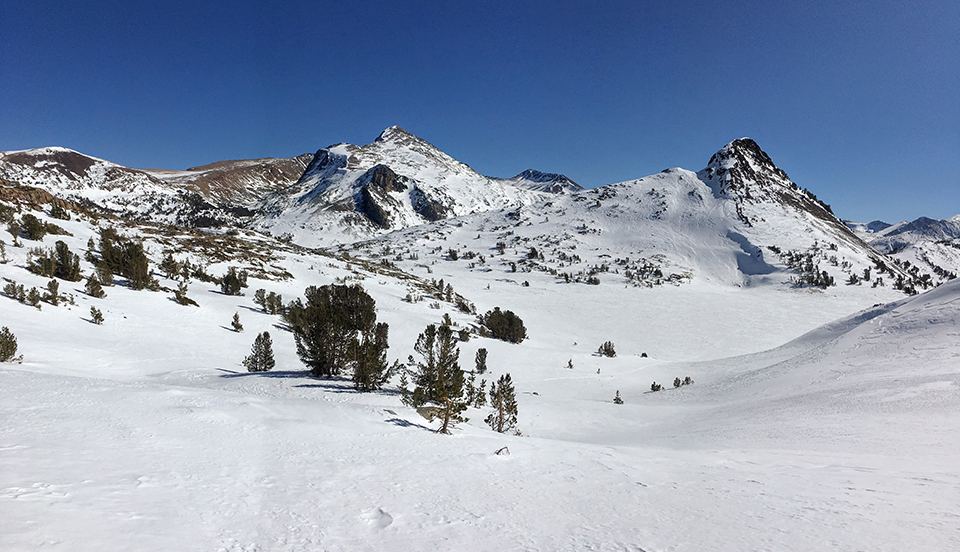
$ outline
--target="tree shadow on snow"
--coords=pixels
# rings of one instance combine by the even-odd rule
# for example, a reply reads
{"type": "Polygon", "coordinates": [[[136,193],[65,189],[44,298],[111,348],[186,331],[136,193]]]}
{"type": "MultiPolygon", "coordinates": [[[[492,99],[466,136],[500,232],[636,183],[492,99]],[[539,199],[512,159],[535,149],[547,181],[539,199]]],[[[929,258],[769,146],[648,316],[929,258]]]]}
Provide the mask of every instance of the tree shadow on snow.
{"type": "Polygon", "coordinates": [[[308,372],[301,371],[285,370],[261,372],[235,372],[220,368],[219,370],[226,373],[220,375],[220,377],[225,378],[252,377],[281,378],[299,378],[310,377],[308,372]]]}
{"type": "Polygon", "coordinates": [[[400,427],[409,428],[417,428],[431,432],[435,432],[433,429],[423,425],[411,422],[407,420],[399,418],[392,418],[384,421],[400,427]]]}

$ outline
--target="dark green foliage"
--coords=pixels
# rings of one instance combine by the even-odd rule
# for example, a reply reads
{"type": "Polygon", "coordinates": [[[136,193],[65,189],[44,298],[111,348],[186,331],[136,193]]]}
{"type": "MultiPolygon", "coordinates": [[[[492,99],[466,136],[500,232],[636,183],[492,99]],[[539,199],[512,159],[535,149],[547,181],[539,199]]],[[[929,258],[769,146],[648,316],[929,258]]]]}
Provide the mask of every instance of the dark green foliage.
{"type": "Polygon", "coordinates": [[[289,312],[286,318],[294,334],[298,354],[315,377],[338,377],[346,368],[355,367],[355,357],[350,357],[351,347],[359,333],[367,343],[376,342],[376,315],[375,302],[360,285],[327,285],[319,287],[311,286],[305,290],[306,306],[298,299],[290,304],[289,312]]]}
{"type": "Polygon", "coordinates": [[[243,332],[243,327],[240,320],[239,314],[235,312],[231,324],[232,327],[235,332],[243,332]]]}
{"type": "Polygon", "coordinates": [[[247,287],[247,273],[242,270],[238,270],[232,266],[228,268],[227,272],[220,282],[221,290],[225,295],[229,295],[236,296],[241,295],[241,289],[247,287]]]}
{"type": "Polygon", "coordinates": [[[34,215],[28,213],[21,216],[21,229],[26,239],[35,240],[42,240],[46,233],[46,228],[43,222],[36,218],[34,215]]]}
{"type": "Polygon", "coordinates": [[[112,270],[106,262],[102,261],[97,263],[95,268],[97,280],[103,285],[108,287],[113,285],[113,274],[112,270]]]}
{"type": "Polygon", "coordinates": [[[261,333],[256,337],[252,346],[251,354],[243,360],[243,365],[247,368],[249,372],[263,372],[268,371],[275,367],[275,361],[272,349],[272,341],[269,332],[266,331],[261,333]]]}
{"type": "Polygon", "coordinates": [[[475,358],[475,370],[477,374],[484,374],[487,370],[487,366],[486,362],[487,356],[487,349],[483,348],[479,348],[476,353],[475,358]]]}
{"type": "Polygon", "coordinates": [[[18,286],[14,282],[10,282],[5,285],[3,289],[3,293],[7,296],[13,299],[17,299],[18,295],[18,286]]]}
{"type": "Polygon", "coordinates": [[[481,323],[489,330],[491,337],[513,343],[519,343],[526,338],[526,330],[521,319],[511,311],[501,311],[499,307],[495,307],[493,311],[488,311],[481,319],[481,323]]]}
{"type": "Polygon", "coordinates": [[[495,432],[504,433],[515,428],[517,421],[517,405],[514,388],[509,373],[500,377],[497,382],[492,383],[489,394],[490,406],[495,410],[484,420],[495,432]]]}
{"type": "Polygon", "coordinates": [[[47,289],[47,294],[44,295],[44,299],[48,301],[52,306],[58,306],[60,298],[59,291],[59,284],[56,279],[53,279],[48,282],[47,289]]]}
{"type": "Polygon", "coordinates": [[[167,253],[164,257],[159,265],[159,268],[168,279],[176,279],[180,274],[184,266],[184,263],[179,262],[174,259],[171,253],[167,253]]]}
{"type": "Polygon", "coordinates": [[[614,345],[611,341],[606,341],[599,347],[598,352],[601,356],[612,357],[616,357],[614,345]]]}
{"type": "Polygon", "coordinates": [[[200,306],[197,302],[187,296],[188,290],[188,285],[186,281],[181,281],[178,285],[178,290],[174,292],[177,303],[184,306],[200,306]]]}
{"type": "MultiPolygon", "coordinates": [[[[100,250],[102,260],[112,273],[119,274],[127,279],[128,284],[132,289],[140,290],[152,285],[148,259],[145,253],[141,242],[120,236],[114,228],[103,228],[100,233],[100,250]]],[[[98,277],[102,284],[107,285],[107,281],[103,278],[98,265],[98,277]]]]}
{"type": "Polygon", "coordinates": [[[614,398],[613,401],[616,404],[623,404],[623,401],[620,395],[620,394],[619,390],[617,390],[614,398]]]}
{"type": "Polygon", "coordinates": [[[464,399],[464,375],[458,363],[459,351],[451,327],[442,325],[438,326],[431,324],[419,336],[414,348],[423,360],[416,362],[417,371],[414,376],[415,389],[411,395],[403,388],[404,402],[414,407],[420,407],[430,403],[436,406],[443,421],[442,426],[438,429],[438,433],[449,433],[450,428],[458,422],[465,421],[461,414],[468,406],[464,399]]]}
{"type": "Polygon", "coordinates": [[[0,330],[0,362],[7,362],[14,360],[17,350],[17,340],[14,334],[10,331],[8,327],[3,327],[0,330]]]}
{"type": "Polygon", "coordinates": [[[656,392],[661,390],[663,386],[655,382],[653,382],[651,386],[651,391],[656,392]]]}
{"type": "Polygon", "coordinates": [[[93,297],[100,298],[104,298],[106,295],[99,281],[95,275],[90,275],[86,281],[85,290],[87,294],[93,297]]]}
{"type": "Polygon", "coordinates": [[[37,308],[38,310],[41,309],[40,300],[41,302],[41,295],[37,288],[33,287],[28,291],[26,299],[28,304],[37,308]]]}
{"type": "Polygon", "coordinates": [[[260,306],[263,311],[267,313],[266,302],[266,293],[264,289],[260,288],[255,291],[253,300],[256,305],[260,306]]]}
{"type": "Polygon", "coordinates": [[[675,388],[679,388],[683,384],[682,380],[679,377],[675,378],[675,379],[673,384],[675,388]]]}
{"type": "Polygon", "coordinates": [[[79,255],[72,253],[66,243],[58,240],[55,244],[55,251],[54,255],[55,261],[55,265],[54,276],[69,281],[79,281],[81,277],[79,262],[80,260],[79,255]]]}
{"type": "Polygon", "coordinates": [[[91,320],[94,324],[98,325],[102,325],[104,321],[104,318],[101,311],[95,307],[91,306],[90,311],[91,320]]]}
{"type": "Polygon", "coordinates": [[[268,314],[283,314],[285,308],[283,304],[282,295],[276,293],[271,291],[266,297],[265,302],[265,309],[268,314]]]}
{"type": "Polygon", "coordinates": [[[456,261],[458,260],[459,256],[459,255],[456,249],[450,248],[448,251],[448,256],[451,260],[456,261]]]}
{"type": "Polygon", "coordinates": [[[381,388],[394,372],[388,365],[386,357],[388,334],[388,323],[377,323],[372,333],[368,332],[361,332],[360,339],[354,338],[351,344],[349,352],[353,365],[353,380],[355,387],[358,391],[373,391],[381,388]]]}
{"type": "Polygon", "coordinates": [[[71,217],[70,213],[59,204],[55,202],[51,204],[50,211],[50,216],[55,219],[70,221],[71,217]]]}

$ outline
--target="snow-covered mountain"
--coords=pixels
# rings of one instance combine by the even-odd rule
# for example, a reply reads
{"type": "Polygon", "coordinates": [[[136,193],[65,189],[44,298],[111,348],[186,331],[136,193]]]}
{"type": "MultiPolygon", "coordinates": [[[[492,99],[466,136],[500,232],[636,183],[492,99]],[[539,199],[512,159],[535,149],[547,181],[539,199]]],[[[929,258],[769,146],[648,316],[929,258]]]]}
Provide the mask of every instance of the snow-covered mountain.
{"type": "Polygon", "coordinates": [[[132,220],[147,220],[187,226],[212,226],[235,225],[252,215],[258,199],[269,191],[290,185],[298,180],[311,156],[306,154],[292,159],[266,159],[227,161],[181,171],[133,169],[64,148],[49,147],[36,149],[0,153],[0,177],[20,185],[43,189],[71,203],[132,220]]]}
{"type": "Polygon", "coordinates": [[[511,179],[497,179],[484,176],[439,150],[435,146],[397,126],[393,126],[383,131],[373,143],[363,146],[340,144],[318,151],[302,176],[295,185],[268,195],[262,201],[260,210],[266,214],[252,226],[256,229],[276,235],[285,235],[297,243],[313,246],[355,241],[379,235],[388,231],[468,214],[531,204],[550,195],[577,189],[577,185],[563,176],[527,171],[511,179]]]}
{"type": "MultiPolygon", "coordinates": [[[[740,205],[750,225],[740,219],[734,198],[720,197],[696,173],[677,170],[517,208],[462,216],[401,230],[355,246],[350,257],[279,242],[253,232],[185,229],[75,212],[69,221],[49,216],[49,198],[28,190],[36,206],[1,199],[3,217],[31,214],[68,232],[33,240],[2,233],[0,320],[18,339],[22,363],[0,363],[0,414],[7,423],[0,437],[0,550],[359,550],[398,551],[538,549],[561,550],[819,550],[957,550],[960,546],[956,501],[960,488],[955,446],[960,440],[960,282],[909,299],[889,286],[838,285],[814,292],[776,283],[788,274],[766,244],[801,247],[832,239],[827,222],[799,225],[814,215],[769,204],[740,205]],[[487,383],[510,373],[517,392],[519,435],[494,433],[483,421],[492,408],[472,406],[450,437],[399,400],[397,375],[382,392],[358,393],[349,380],[311,378],[283,321],[255,305],[253,290],[265,289],[289,300],[303,296],[305,286],[359,282],[376,301],[377,320],[389,323],[389,361],[406,360],[424,327],[446,317],[470,337],[457,342],[461,367],[469,371],[480,348],[487,350],[487,383]],[[107,225],[143,242],[160,291],[133,291],[120,276],[101,298],[86,293],[83,281],[58,280],[60,300],[25,304],[7,286],[49,290],[51,279],[26,270],[36,248],[51,250],[59,240],[78,254],[83,277],[95,273],[96,238],[107,225]],[[479,336],[476,318],[445,298],[430,279],[442,279],[484,312],[498,305],[523,317],[529,338],[517,345],[479,336]],[[270,331],[277,365],[271,372],[249,373],[241,364],[258,332],[270,331]],[[250,272],[246,296],[225,295],[210,276],[222,276],[230,265],[250,272]],[[586,271],[596,263],[599,285],[560,285],[557,273],[586,271]],[[190,279],[157,267],[166,255],[194,264],[190,279]],[[183,306],[172,297],[180,285],[197,306],[183,306]],[[616,358],[595,353],[605,340],[616,343],[616,358]],[[641,248],[662,274],[634,262],[641,248]],[[695,383],[674,387],[669,383],[686,375],[695,383]],[[234,315],[242,320],[243,332],[230,330],[234,315]],[[103,324],[93,323],[91,309],[102,311],[103,324]],[[356,258],[376,250],[378,263],[356,258]]],[[[855,249],[839,242],[830,254],[854,257],[855,249]]]]}
{"type": "MultiPolygon", "coordinates": [[[[908,274],[860,239],[814,196],[793,183],[751,139],[740,139],[725,145],[699,173],[677,168],[644,178],[551,197],[520,207],[476,214],[394,232],[370,242],[342,246],[355,254],[384,257],[410,270],[454,257],[471,265],[471,270],[496,278],[508,273],[540,272],[561,283],[606,281],[637,286],[685,283],[699,278],[739,286],[786,284],[815,288],[852,285],[909,287],[914,283],[908,274]]],[[[527,276],[508,276],[521,281],[527,276]]]]}
{"type": "Polygon", "coordinates": [[[915,275],[928,274],[933,282],[940,283],[956,277],[960,272],[960,215],[943,220],[921,217],[913,221],[904,221],[893,225],[878,221],[866,224],[847,221],[848,225],[863,239],[876,249],[903,264],[906,269],[915,275]]]}

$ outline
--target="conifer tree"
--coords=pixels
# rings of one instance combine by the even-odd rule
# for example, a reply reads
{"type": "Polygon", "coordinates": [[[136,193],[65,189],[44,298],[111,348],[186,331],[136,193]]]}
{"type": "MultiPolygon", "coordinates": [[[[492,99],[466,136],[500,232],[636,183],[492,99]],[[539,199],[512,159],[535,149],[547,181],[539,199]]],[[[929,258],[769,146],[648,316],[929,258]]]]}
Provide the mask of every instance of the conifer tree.
{"type": "Polygon", "coordinates": [[[269,332],[266,331],[259,334],[255,339],[252,348],[251,354],[243,360],[243,365],[247,368],[249,372],[261,372],[268,371],[275,367],[275,361],[272,349],[272,341],[269,332]]]}
{"type": "Polygon", "coordinates": [[[98,325],[102,325],[104,321],[104,318],[101,311],[95,307],[91,306],[90,312],[91,320],[94,324],[98,325]]]}
{"type": "Polygon", "coordinates": [[[385,323],[377,323],[372,332],[366,331],[361,333],[360,338],[354,338],[350,348],[353,366],[353,380],[355,387],[358,391],[371,391],[380,389],[393,373],[393,369],[388,366],[386,354],[389,325],[385,323]]]}
{"type": "Polygon", "coordinates": [[[106,296],[106,294],[103,289],[99,281],[95,275],[89,276],[85,285],[85,290],[90,296],[98,298],[102,298],[106,296]]]}
{"type": "MultiPolygon", "coordinates": [[[[336,377],[349,368],[356,370],[358,360],[362,361],[360,380],[366,382],[372,373],[379,373],[380,365],[375,359],[385,358],[387,328],[377,329],[375,302],[360,285],[326,285],[320,287],[310,286],[305,290],[306,306],[299,299],[291,303],[284,317],[292,329],[300,358],[311,370],[312,375],[320,377],[336,377]]],[[[283,312],[282,307],[278,305],[278,309],[283,312]]]]}
{"type": "Polygon", "coordinates": [[[485,373],[487,370],[486,360],[487,356],[487,348],[479,348],[476,353],[475,358],[475,369],[476,373],[481,375],[485,373]]]}
{"type": "Polygon", "coordinates": [[[235,312],[232,320],[231,325],[234,331],[239,333],[243,331],[243,327],[240,321],[239,313],[235,312]]]}
{"type": "Polygon", "coordinates": [[[0,331],[0,362],[6,362],[14,360],[14,355],[16,355],[18,345],[16,337],[9,329],[10,328],[4,326],[0,331]]]}
{"type": "Polygon", "coordinates": [[[264,312],[268,312],[266,302],[266,291],[261,288],[255,291],[253,300],[255,304],[261,307],[264,312]]]}
{"type": "Polygon", "coordinates": [[[613,401],[616,404],[623,404],[623,401],[620,395],[620,394],[619,390],[617,390],[614,398],[613,401]]]}
{"type": "Polygon", "coordinates": [[[431,402],[438,407],[443,425],[438,429],[438,433],[449,433],[451,427],[457,423],[466,420],[460,414],[468,407],[463,398],[464,390],[464,375],[458,363],[459,350],[451,328],[445,325],[437,326],[431,323],[419,336],[414,348],[423,360],[416,363],[417,371],[414,376],[415,388],[411,396],[404,391],[404,401],[414,407],[419,407],[431,402]]]}
{"type": "Polygon", "coordinates": [[[54,306],[58,306],[60,298],[59,291],[59,284],[56,279],[53,279],[48,282],[47,289],[47,293],[45,298],[50,304],[54,306]]]}
{"type": "Polygon", "coordinates": [[[39,310],[41,310],[41,306],[40,303],[41,299],[41,295],[39,291],[34,287],[29,290],[26,297],[28,304],[35,307],[39,310]]]}
{"type": "Polygon", "coordinates": [[[500,377],[497,382],[493,382],[489,393],[490,403],[494,410],[484,421],[495,431],[503,433],[515,428],[517,420],[517,406],[513,384],[509,373],[500,377]]]}

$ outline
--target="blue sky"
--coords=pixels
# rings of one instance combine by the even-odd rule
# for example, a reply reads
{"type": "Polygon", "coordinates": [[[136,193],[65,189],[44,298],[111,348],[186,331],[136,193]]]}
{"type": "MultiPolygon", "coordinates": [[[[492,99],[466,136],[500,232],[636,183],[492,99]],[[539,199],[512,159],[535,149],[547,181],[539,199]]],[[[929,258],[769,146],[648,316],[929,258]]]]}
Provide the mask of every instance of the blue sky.
{"type": "Polygon", "coordinates": [[[527,168],[564,173],[587,188],[642,177],[676,165],[698,171],[725,142],[751,136],[796,183],[813,191],[844,219],[896,221],[924,216],[947,218],[960,212],[960,1],[948,1],[534,2],[128,2],[48,2],[44,0],[5,6],[0,17],[0,151],[59,145],[132,167],[181,169],[224,159],[294,156],[340,142],[367,144],[386,127],[397,123],[487,176],[511,176],[527,168]]]}

